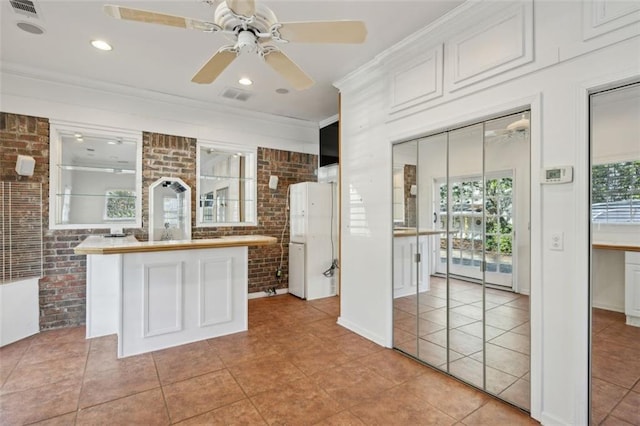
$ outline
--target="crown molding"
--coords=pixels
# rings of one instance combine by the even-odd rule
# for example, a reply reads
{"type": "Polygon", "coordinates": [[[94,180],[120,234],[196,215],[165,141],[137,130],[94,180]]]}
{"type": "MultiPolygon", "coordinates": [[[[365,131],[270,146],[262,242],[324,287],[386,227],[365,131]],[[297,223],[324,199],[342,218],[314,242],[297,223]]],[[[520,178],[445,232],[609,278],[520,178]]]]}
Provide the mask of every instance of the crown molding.
{"type": "Polygon", "coordinates": [[[448,32],[454,33],[455,26],[447,25],[465,14],[470,10],[482,4],[487,4],[488,2],[484,0],[467,0],[467,1],[444,15],[375,56],[372,60],[335,82],[334,86],[341,90],[352,85],[357,86],[376,76],[376,69],[388,62],[397,54],[403,54],[405,50],[424,45],[424,40],[430,40],[435,44],[442,43],[445,38],[441,36],[434,38],[432,33],[442,29],[448,32]]]}
{"type": "Polygon", "coordinates": [[[122,96],[147,101],[177,105],[203,110],[222,115],[232,115],[236,117],[240,116],[260,121],[277,122],[281,124],[309,128],[317,128],[318,122],[248,110],[232,106],[213,103],[151,90],[141,89],[137,87],[124,85],[101,81],[97,81],[67,74],[41,70],[31,67],[0,61],[0,76],[11,75],[22,78],[36,80],[46,83],[59,84],[89,90],[101,92],[106,94],[122,96]]]}

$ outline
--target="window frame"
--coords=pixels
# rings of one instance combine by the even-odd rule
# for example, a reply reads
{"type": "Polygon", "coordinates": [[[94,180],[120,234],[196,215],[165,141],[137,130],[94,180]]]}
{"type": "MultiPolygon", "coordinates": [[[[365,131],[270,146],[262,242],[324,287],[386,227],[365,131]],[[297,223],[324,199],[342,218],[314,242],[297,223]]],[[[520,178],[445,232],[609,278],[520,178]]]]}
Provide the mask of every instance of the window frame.
{"type": "MultiPolygon", "coordinates": [[[[196,147],[196,193],[195,206],[196,228],[229,227],[253,227],[258,226],[257,206],[258,204],[258,169],[257,148],[253,147],[226,143],[208,140],[197,140],[196,147]],[[244,193],[244,200],[252,202],[249,210],[244,212],[251,214],[252,220],[239,221],[235,222],[204,222],[201,217],[200,211],[201,209],[200,205],[201,195],[204,196],[211,191],[203,192],[201,182],[202,178],[201,167],[201,151],[204,149],[213,149],[217,151],[232,153],[240,153],[247,158],[245,166],[252,175],[251,178],[253,181],[252,190],[244,193]]],[[[214,195],[214,204],[216,198],[214,195]]]]}
{"type": "Polygon", "coordinates": [[[49,147],[50,151],[49,162],[49,230],[89,229],[134,228],[142,229],[142,199],[143,195],[142,186],[142,132],[132,130],[85,123],[60,120],[49,120],[49,147]],[[65,188],[62,182],[62,175],[60,167],[62,156],[62,136],[66,134],[73,134],[80,133],[85,136],[116,139],[120,138],[135,142],[136,146],[135,171],[135,191],[136,197],[135,216],[133,220],[109,219],[109,223],[62,223],[62,205],[58,206],[59,200],[62,204],[67,196],[73,196],[73,192],[67,195],[65,188]],[[57,197],[64,192],[65,197],[57,197]]]}
{"type": "MultiPolygon", "coordinates": [[[[591,199],[590,206],[590,217],[591,225],[599,230],[614,231],[617,229],[623,230],[628,230],[633,228],[640,229],[640,220],[636,221],[631,220],[626,222],[620,221],[598,221],[594,220],[594,205],[601,204],[601,203],[593,203],[594,188],[593,177],[593,168],[599,166],[609,166],[615,164],[640,161],[636,158],[628,159],[623,158],[612,161],[611,160],[607,161],[593,162],[590,172],[591,178],[591,182],[590,195],[591,199]]],[[[636,200],[635,201],[640,202],[640,200],[636,200]]],[[[625,202],[630,200],[624,200],[625,202]]],[[[617,201],[613,203],[619,202],[617,201]]]]}

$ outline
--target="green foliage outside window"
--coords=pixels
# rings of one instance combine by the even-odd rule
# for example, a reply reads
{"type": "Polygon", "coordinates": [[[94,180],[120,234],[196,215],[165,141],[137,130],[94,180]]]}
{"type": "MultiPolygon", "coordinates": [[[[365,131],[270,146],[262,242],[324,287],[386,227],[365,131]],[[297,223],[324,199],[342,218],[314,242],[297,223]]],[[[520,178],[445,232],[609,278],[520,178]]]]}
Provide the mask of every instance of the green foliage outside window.
{"type": "MultiPolygon", "coordinates": [[[[507,178],[487,179],[484,194],[481,180],[472,180],[452,183],[451,192],[451,210],[454,215],[470,216],[471,220],[462,221],[454,216],[452,227],[460,230],[458,236],[465,235],[465,239],[482,238],[482,228],[474,233],[469,224],[475,221],[481,225],[484,205],[485,213],[485,251],[507,255],[512,254],[513,210],[512,196],[513,188],[513,178],[507,178]]],[[[447,208],[447,185],[440,185],[440,201],[441,217],[445,219],[447,208]]]]}
{"type": "Polygon", "coordinates": [[[107,219],[128,219],[135,218],[135,204],[136,199],[134,191],[126,190],[109,190],[106,195],[106,200],[105,215],[107,219]]]}
{"type": "Polygon", "coordinates": [[[592,165],[592,218],[594,222],[607,223],[640,223],[640,160],[615,163],[592,165]]]}

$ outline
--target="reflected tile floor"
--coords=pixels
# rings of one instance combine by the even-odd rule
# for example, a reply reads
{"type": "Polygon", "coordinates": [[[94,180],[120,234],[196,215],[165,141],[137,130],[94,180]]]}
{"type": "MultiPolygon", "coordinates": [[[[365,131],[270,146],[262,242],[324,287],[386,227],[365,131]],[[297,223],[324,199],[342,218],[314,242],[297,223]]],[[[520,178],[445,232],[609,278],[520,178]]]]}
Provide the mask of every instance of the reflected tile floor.
{"type": "Polygon", "coordinates": [[[336,297],[307,302],[288,295],[249,300],[249,331],[117,360],[115,335],[86,340],[84,327],[46,331],[0,349],[0,424],[5,425],[39,424],[44,425],[169,425],[239,424],[336,425],[380,424],[415,425],[440,424],[537,424],[528,415],[396,352],[379,346],[336,324],[339,303],[336,297]]]}
{"type": "Polygon", "coordinates": [[[594,308],[592,312],[592,401],[591,424],[596,425],[629,425],[640,426],[640,357],[640,327],[634,327],[625,324],[625,314],[594,308]]]}
{"type": "Polygon", "coordinates": [[[446,331],[447,317],[446,282],[444,278],[430,276],[430,290],[419,294],[394,299],[394,346],[442,370],[447,370],[447,355],[449,364],[449,372],[464,381],[480,388],[486,387],[487,391],[526,410],[530,409],[530,357],[529,296],[496,289],[487,289],[485,297],[486,323],[483,331],[482,320],[483,316],[482,287],[477,284],[455,279],[449,280],[450,308],[449,318],[450,332],[446,331]],[[483,359],[486,359],[486,377],[483,377],[483,359]],[[486,339],[483,352],[483,332],[486,339]],[[447,354],[447,338],[449,343],[449,350],[447,354]]]}

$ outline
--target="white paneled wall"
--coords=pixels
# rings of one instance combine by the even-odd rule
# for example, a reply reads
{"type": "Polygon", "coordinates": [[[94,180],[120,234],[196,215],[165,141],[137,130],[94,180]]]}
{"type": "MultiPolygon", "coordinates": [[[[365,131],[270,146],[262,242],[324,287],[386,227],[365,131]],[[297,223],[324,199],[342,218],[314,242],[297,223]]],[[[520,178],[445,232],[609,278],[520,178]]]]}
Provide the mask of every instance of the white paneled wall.
{"type": "Polygon", "coordinates": [[[391,345],[392,290],[391,267],[392,228],[391,211],[392,142],[407,140],[525,107],[531,107],[531,244],[532,416],[546,424],[587,424],[588,406],[588,189],[588,91],[640,77],[640,20],[632,5],[618,2],[528,1],[468,2],[446,17],[379,56],[371,62],[335,84],[342,93],[342,262],[342,299],[340,323],[380,343],[391,345]],[[538,183],[541,166],[573,165],[576,177],[571,184],[542,186],[538,183]],[[564,251],[549,251],[550,233],[563,232],[564,251]],[[438,73],[429,65],[442,66],[443,90],[440,96],[434,88],[438,73]],[[429,60],[440,45],[445,45],[442,64],[429,60]],[[600,20],[584,19],[605,8],[600,20]],[[415,84],[417,97],[411,98],[408,86],[415,84]],[[427,81],[419,81],[420,72],[427,81]]]}

